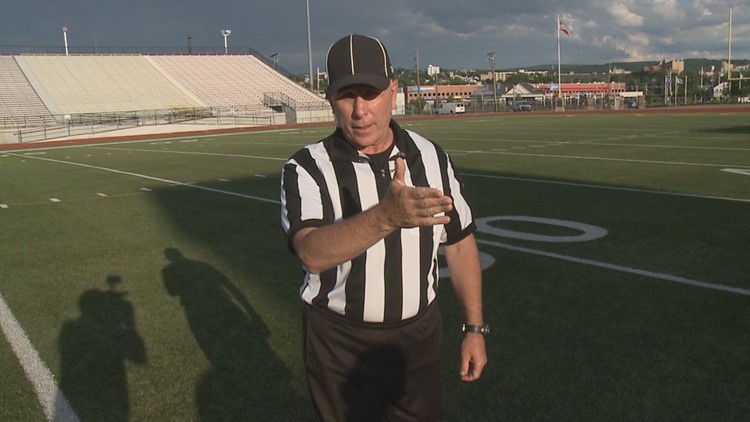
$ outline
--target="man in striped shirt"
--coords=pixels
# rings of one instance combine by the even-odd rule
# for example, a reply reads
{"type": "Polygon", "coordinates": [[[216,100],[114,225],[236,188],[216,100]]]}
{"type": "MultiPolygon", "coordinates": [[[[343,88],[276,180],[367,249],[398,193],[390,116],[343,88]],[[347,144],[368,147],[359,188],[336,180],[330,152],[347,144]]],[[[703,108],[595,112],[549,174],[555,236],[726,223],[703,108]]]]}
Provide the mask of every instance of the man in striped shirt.
{"type": "Polygon", "coordinates": [[[443,246],[451,280],[465,319],[459,376],[464,382],[478,380],[487,361],[484,336],[489,332],[482,315],[481,276],[473,217],[450,159],[437,144],[401,127],[390,117],[399,90],[387,52],[379,39],[351,34],[331,45],[327,57],[329,84],[326,94],[337,120],[335,133],[295,153],[284,166],[281,183],[282,223],[291,249],[306,270],[300,293],[304,303],[304,357],[311,397],[317,418],[326,421],[376,420],[429,421],[442,419],[443,330],[436,299],[438,287],[438,246],[443,246]]]}

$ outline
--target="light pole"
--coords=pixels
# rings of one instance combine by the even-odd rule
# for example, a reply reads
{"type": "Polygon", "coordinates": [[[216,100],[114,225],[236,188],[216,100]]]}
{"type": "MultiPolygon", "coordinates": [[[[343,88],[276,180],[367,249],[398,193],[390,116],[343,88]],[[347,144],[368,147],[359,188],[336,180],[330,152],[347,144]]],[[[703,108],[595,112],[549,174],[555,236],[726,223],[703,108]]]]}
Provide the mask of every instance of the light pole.
{"type": "Polygon", "coordinates": [[[495,53],[494,51],[487,54],[487,59],[491,64],[493,80],[493,108],[496,113],[498,111],[497,106],[497,84],[496,80],[495,61],[495,53]]]}
{"type": "Polygon", "coordinates": [[[69,52],[68,49],[68,41],[67,37],[68,27],[66,26],[64,26],[61,28],[63,33],[64,43],[65,54],[67,57],[69,52]]]}
{"type": "Polygon", "coordinates": [[[415,55],[415,73],[417,89],[417,109],[421,115],[423,110],[421,92],[419,74],[420,70],[419,59],[419,54],[417,49],[414,53],[415,55]]]}
{"type": "Polygon", "coordinates": [[[312,74],[313,70],[312,61],[311,33],[310,16],[310,11],[309,0],[306,0],[306,16],[307,30],[308,52],[309,78],[310,82],[310,91],[314,91],[313,81],[312,74]]]}
{"type": "Polygon", "coordinates": [[[220,32],[224,39],[224,43],[225,55],[228,54],[228,42],[227,40],[230,34],[231,34],[231,30],[227,29],[221,29],[220,32]]]}

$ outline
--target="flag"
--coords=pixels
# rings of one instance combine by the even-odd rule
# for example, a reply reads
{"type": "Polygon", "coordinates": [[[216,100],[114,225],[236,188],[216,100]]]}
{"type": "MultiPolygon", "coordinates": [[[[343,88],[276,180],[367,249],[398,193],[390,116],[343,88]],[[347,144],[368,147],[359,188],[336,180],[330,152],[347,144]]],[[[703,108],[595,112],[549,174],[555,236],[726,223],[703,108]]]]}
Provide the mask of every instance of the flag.
{"type": "Polygon", "coordinates": [[[569,36],[569,30],[561,23],[563,22],[559,22],[559,30],[567,36],[569,36]]]}

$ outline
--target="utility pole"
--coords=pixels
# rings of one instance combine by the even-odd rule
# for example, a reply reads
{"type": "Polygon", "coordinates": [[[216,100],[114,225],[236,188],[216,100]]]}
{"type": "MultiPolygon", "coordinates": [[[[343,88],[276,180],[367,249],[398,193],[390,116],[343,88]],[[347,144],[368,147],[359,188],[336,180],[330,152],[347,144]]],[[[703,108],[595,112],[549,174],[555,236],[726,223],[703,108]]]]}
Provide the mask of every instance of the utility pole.
{"type": "Polygon", "coordinates": [[[493,86],[493,106],[494,112],[498,112],[497,103],[497,86],[495,66],[495,53],[494,51],[487,54],[487,60],[491,63],[493,86]]]}
{"type": "Polygon", "coordinates": [[[729,13],[728,47],[727,73],[728,95],[731,95],[732,67],[732,62],[731,64],[732,56],[732,9],[730,6],[729,13]]]}
{"type": "Polygon", "coordinates": [[[312,57],[311,35],[310,16],[310,11],[309,0],[306,0],[306,11],[307,31],[308,51],[309,81],[310,87],[310,91],[314,91],[312,72],[313,72],[312,57]]]}
{"type": "Polygon", "coordinates": [[[416,92],[417,98],[417,106],[420,107],[420,115],[421,113],[421,107],[422,109],[421,100],[421,93],[419,75],[420,68],[419,65],[419,55],[418,50],[415,50],[414,55],[415,53],[415,72],[416,76],[417,94],[416,92]]]}

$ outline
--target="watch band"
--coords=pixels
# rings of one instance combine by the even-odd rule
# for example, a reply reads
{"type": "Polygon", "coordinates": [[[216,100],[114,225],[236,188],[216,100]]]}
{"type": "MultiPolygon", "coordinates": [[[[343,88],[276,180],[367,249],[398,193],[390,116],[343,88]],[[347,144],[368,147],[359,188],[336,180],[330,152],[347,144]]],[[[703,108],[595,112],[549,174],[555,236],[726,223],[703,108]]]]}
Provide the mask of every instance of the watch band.
{"type": "Polygon", "coordinates": [[[487,336],[490,332],[490,328],[489,324],[478,325],[462,324],[462,332],[469,333],[478,333],[487,336]]]}

